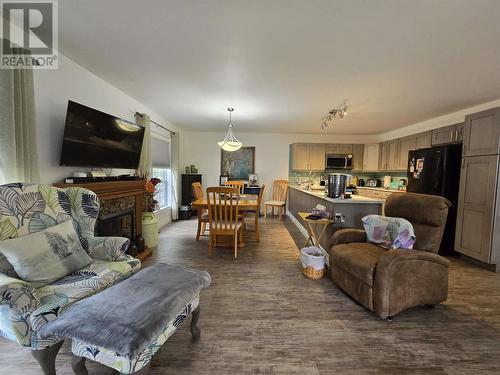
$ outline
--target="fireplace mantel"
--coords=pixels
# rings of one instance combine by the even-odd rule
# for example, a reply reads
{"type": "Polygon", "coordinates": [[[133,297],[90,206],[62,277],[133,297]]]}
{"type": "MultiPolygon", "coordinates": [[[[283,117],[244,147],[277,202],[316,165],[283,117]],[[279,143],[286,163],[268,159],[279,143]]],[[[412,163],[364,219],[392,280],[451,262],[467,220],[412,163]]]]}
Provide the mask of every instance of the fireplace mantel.
{"type": "MultiPolygon", "coordinates": [[[[98,197],[101,201],[133,196],[135,199],[135,233],[138,235],[142,233],[142,223],[143,199],[145,180],[134,180],[132,181],[109,181],[103,182],[81,183],[72,184],[58,183],[53,185],[61,188],[78,187],[86,188],[96,193],[98,197]]],[[[142,261],[151,255],[151,249],[147,249],[136,256],[142,261]]]]}

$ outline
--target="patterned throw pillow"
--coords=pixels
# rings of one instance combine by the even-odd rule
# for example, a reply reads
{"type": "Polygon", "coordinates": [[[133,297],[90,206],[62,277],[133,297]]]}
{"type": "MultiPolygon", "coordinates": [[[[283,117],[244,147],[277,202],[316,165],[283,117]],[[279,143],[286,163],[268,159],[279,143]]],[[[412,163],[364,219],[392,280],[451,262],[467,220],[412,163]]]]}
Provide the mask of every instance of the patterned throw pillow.
{"type": "Polygon", "coordinates": [[[367,215],[361,219],[369,242],[375,243],[387,248],[394,249],[402,248],[405,249],[412,249],[416,239],[414,233],[412,224],[408,220],[401,218],[381,216],[379,215],[367,215]]]}
{"type": "Polygon", "coordinates": [[[32,234],[4,241],[0,241],[0,251],[12,265],[19,277],[30,283],[36,288],[49,284],[65,276],[90,264],[93,260],[89,256],[82,246],[73,225],[72,221],[67,221],[32,234]]]}

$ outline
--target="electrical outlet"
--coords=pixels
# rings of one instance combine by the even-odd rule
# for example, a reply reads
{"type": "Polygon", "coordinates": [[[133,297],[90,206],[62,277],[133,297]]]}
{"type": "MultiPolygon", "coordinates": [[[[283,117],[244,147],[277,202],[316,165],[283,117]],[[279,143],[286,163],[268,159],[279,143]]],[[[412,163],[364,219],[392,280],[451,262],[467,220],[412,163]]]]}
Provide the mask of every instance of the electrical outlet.
{"type": "Polygon", "coordinates": [[[343,213],[335,213],[334,219],[335,223],[343,223],[344,221],[344,215],[341,214],[343,213]]]}

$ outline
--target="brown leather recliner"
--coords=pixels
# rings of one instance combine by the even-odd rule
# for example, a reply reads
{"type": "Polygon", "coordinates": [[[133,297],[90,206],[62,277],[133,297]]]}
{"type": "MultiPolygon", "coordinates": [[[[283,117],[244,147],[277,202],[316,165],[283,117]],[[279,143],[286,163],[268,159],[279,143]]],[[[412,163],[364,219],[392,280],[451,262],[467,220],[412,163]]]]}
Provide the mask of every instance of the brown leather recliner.
{"type": "Polygon", "coordinates": [[[418,305],[433,305],[446,301],[448,293],[448,271],[449,261],[437,254],[439,249],[450,205],[448,200],[439,196],[411,193],[392,193],[385,202],[385,216],[404,218],[412,223],[416,239],[414,250],[401,249],[389,250],[372,243],[368,243],[365,231],[358,229],[342,229],[333,234],[329,255],[332,281],[344,291],[364,306],[382,318],[392,317],[406,308],[418,305]]]}

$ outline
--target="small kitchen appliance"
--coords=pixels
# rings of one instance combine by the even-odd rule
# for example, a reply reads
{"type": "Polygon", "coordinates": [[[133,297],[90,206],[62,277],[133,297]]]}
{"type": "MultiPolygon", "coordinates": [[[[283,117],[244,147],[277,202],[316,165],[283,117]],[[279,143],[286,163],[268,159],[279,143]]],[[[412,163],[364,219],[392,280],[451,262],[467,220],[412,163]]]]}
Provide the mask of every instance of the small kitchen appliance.
{"type": "Polygon", "coordinates": [[[328,184],[328,196],[331,198],[340,198],[344,196],[346,191],[346,188],[348,184],[350,176],[346,174],[334,173],[329,175],[328,184]]]}

